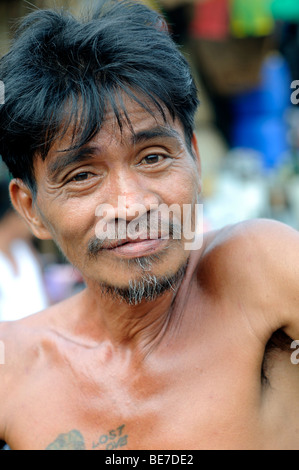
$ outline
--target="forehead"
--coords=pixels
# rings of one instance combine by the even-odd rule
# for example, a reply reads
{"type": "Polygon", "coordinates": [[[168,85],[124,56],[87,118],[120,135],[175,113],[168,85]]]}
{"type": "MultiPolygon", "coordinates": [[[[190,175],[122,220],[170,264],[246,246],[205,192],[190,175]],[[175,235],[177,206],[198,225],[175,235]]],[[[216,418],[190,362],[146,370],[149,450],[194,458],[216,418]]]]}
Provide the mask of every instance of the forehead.
{"type": "MultiPolygon", "coordinates": [[[[86,145],[90,144],[94,141],[100,141],[101,145],[105,145],[109,146],[113,144],[123,145],[134,144],[134,136],[143,131],[155,130],[157,134],[159,128],[163,132],[168,133],[179,140],[184,141],[184,132],[183,127],[178,119],[173,119],[166,107],[161,104],[160,109],[147,99],[143,97],[139,97],[141,104],[126,95],[122,98],[122,102],[117,115],[110,105],[108,106],[103,123],[101,124],[99,132],[86,145]]],[[[78,137],[77,132],[84,130],[85,122],[80,122],[80,116],[75,126],[72,122],[64,133],[59,137],[55,139],[48,156],[50,157],[54,153],[66,151],[75,146],[78,137]]]]}

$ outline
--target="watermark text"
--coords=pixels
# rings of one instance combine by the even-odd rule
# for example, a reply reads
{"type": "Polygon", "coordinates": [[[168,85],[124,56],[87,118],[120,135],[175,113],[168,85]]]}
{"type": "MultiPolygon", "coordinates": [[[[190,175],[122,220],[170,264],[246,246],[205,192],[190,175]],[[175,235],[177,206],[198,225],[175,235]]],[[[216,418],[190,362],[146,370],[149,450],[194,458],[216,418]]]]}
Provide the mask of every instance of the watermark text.
{"type": "Polygon", "coordinates": [[[298,365],[299,363],[299,340],[294,340],[296,341],[293,341],[290,347],[291,349],[295,349],[295,350],[291,355],[291,363],[294,365],[298,365]]]}
{"type": "Polygon", "coordinates": [[[203,242],[203,204],[173,204],[169,206],[166,204],[153,204],[148,207],[138,203],[134,204],[127,204],[126,197],[119,195],[117,207],[107,204],[102,204],[97,207],[95,214],[100,219],[96,225],[95,234],[97,239],[103,241],[103,246],[108,241],[130,239],[128,240],[147,239],[153,240],[159,238],[177,240],[183,240],[185,250],[191,251],[201,249],[203,242]]]}
{"type": "Polygon", "coordinates": [[[298,105],[299,103],[299,80],[294,80],[291,84],[291,89],[295,90],[291,95],[291,101],[293,105],[298,105]]]}

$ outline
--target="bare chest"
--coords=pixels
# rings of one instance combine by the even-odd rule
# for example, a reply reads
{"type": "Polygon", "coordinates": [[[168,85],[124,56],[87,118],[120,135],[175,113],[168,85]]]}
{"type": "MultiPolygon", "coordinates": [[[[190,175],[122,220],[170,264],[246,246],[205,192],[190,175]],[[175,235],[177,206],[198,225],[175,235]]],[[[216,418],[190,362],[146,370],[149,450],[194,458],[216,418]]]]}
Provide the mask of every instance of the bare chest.
{"type": "Polygon", "coordinates": [[[104,369],[92,371],[91,365],[87,363],[83,366],[67,365],[58,371],[54,369],[33,374],[27,383],[23,383],[18,399],[14,399],[14,406],[8,428],[9,434],[9,445],[14,449],[84,449],[88,450],[165,449],[255,448],[261,445],[263,429],[260,425],[258,385],[254,383],[254,372],[248,368],[245,376],[242,372],[238,361],[223,359],[214,357],[204,361],[176,361],[177,367],[167,363],[162,371],[135,371],[135,375],[118,371],[115,363],[104,369]]]}
{"type": "Polygon", "coordinates": [[[299,373],[289,360],[288,355],[281,355],[277,352],[267,365],[266,370],[273,386],[262,385],[261,370],[263,356],[254,345],[239,340],[239,335],[226,336],[223,342],[210,331],[210,347],[194,345],[186,349],[182,348],[143,367],[133,367],[123,358],[113,357],[104,361],[95,359],[96,354],[91,350],[73,349],[57,356],[54,361],[45,354],[20,378],[8,404],[9,414],[6,440],[12,449],[64,449],[109,450],[168,449],[260,449],[272,447],[277,448],[299,448],[297,423],[299,419],[299,411],[296,392],[299,386],[299,373]]]}

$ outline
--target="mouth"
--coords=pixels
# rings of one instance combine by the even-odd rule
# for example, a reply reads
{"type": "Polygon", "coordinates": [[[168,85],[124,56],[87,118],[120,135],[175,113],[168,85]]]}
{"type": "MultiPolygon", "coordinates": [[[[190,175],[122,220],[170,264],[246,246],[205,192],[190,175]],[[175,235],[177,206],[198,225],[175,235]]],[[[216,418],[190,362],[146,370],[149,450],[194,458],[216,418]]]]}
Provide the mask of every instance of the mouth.
{"type": "Polygon", "coordinates": [[[135,257],[139,257],[149,255],[155,253],[161,249],[165,248],[169,241],[168,239],[164,238],[158,238],[154,239],[146,238],[142,238],[138,237],[137,239],[132,239],[128,238],[123,240],[116,241],[110,244],[109,247],[105,248],[106,251],[122,257],[132,258],[135,257]]]}

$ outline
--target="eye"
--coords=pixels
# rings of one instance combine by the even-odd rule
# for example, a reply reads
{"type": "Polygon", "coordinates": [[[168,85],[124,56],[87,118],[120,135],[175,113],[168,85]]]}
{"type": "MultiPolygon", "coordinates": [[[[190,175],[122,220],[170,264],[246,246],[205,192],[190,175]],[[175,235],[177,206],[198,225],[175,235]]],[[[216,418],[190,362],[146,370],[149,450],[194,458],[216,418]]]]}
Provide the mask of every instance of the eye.
{"type": "Polygon", "coordinates": [[[70,181],[80,182],[83,181],[87,180],[89,178],[91,174],[88,172],[84,172],[80,173],[74,176],[70,181]]]}
{"type": "Polygon", "coordinates": [[[142,159],[141,163],[143,162],[148,165],[151,165],[159,163],[167,158],[166,156],[157,154],[151,154],[153,155],[149,155],[142,159]]]}

